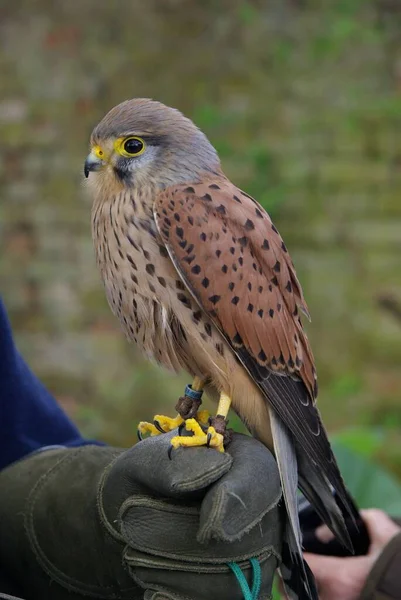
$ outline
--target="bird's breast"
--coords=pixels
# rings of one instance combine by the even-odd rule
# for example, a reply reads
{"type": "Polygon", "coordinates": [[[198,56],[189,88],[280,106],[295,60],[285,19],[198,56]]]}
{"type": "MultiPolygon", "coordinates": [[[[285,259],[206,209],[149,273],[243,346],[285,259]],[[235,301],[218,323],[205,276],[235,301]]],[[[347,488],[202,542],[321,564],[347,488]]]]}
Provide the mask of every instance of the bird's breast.
{"type": "Polygon", "coordinates": [[[134,342],[145,355],[168,369],[176,371],[182,369],[210,381],[208,392],[217,395],[222,390],[231,395],[234,409],[261,440],[269,439],[261,424],[268,422],[267,410],[259,392],[237,360],[219,332],[187,290],[185,285],[178,274],[158,233],[151,213],[142,209],[137,201],[135,205],[130,201],[118,199],[112,203],[106,203],[92,213],[92,228],[97,260],[110,306],[118,318],[128,338],[134,342]]]}
{"type": "Polygon", "coordinates": [[[177,340],[181,339],[174,328],[179,326],[175,319],[177,301],[183,311],[190,300],[190,296],[172,264],[167,251],[159,235],[150,207],[153,203],[149,200],[145,205],[140,197],[121,195],[110,201],[94,207],[92,217],[92,232],[97,261],[103,281],[108,301],[113,312],[118,318],[127,337],[136,343],[145,355],[168,368],[178,370],[183,366],[180,357],[183,352],[181,347],[177,347],[177,340]]]}

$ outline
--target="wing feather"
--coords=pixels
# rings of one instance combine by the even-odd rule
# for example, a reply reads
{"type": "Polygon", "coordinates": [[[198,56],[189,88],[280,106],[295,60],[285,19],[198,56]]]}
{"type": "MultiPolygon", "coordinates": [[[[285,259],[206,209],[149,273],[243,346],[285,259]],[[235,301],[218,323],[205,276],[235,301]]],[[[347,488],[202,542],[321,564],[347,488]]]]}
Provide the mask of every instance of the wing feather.
{"type": "MultiPolygon", "coordinates": [[[[226,179],[222,177],[215,180],[167,189],[156,200],[154,209],[155,221],[172,260],[187,287],[202,308],[211,318],[257,385],[288,428],[315,468],[322,471],[350,514],[355,517],[355,510],[346,490],[315,404],[317,388],[313,355],[300,318],[300,310],[309,317],[308,309],[290,257],[286,247],[266,211],[252,198],[238,189],[226,179]]],[[[345,544],[349,545],[346,529],[342,536],[345,544]]]]}

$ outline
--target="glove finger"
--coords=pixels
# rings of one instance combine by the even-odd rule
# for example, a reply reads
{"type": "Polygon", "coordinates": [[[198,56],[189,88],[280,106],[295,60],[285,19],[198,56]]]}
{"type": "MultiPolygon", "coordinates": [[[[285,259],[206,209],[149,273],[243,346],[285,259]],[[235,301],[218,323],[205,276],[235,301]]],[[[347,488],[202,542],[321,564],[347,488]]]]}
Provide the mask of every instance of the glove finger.
{"type": "MultiPolygon", "coordinates": [[[[201,563],[197,566],[166,561],[161,559],[158,568],[152,570],[129,556],[127,558],[128,571],[139,581],[142,587],[147,588],[144,598],[146,600],[207,600],[211,599],[228,600],[242,600],[244,596],[240,584],[227,564],[215,565],[206,565],[201,563]]],[[[259,600],[266,600],[271,599],[271,591],[275,572],[278,566],[278,557],[273,551],[259,558],[260,570],[260,588],[257,596],[259,600]]],[[[248,559],[238,562],[245,579],[250,589],[254,588],[255,574],[248,559]]]]}
{"type": "Polygon", "coordinates": [[[202,544],[213,538],[231,542],[240,538],[260,521],[267,512],[275,509],[281,497],[281,490],[279,474],[276,461],[270,451],[256,439],[240,434],[234,434],[233,439],[227,449],[233,460],[231,469],[218,480],[207,492],[202,503],[200,517],[200,524],[197,538],[202,544]]]}
{"type": "MultiPolygon", "coordinates": [[[[148,438],[138,443],[130,450],[120,457],[119,470],[124,472],[124,477],[129,478],[131,472],[133,479],[158,494],[175,498],[184,498],[200,496],[202,491],[216,481],[230,469],[232,462],[231,454],[218,452],[213,449],[203,447],[197,448],[180,448],[173,450],[169,457],[170,440],[179,433],[177,429],[169,433],[148,438]],[[134,468],[128,468],[131,462],[134,468]]],[[[116,465],[114,465],[113,471],[116,475],[116,465]]]]}

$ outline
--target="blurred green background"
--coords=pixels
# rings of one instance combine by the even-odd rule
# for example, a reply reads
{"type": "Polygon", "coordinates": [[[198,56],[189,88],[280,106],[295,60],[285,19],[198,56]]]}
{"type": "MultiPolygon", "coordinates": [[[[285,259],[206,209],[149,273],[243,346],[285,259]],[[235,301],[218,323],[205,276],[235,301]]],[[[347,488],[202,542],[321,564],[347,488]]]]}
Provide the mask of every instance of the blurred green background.
{"type": "Polygon", "coordinates": [[[270,211],[292,254],[313,318],[307,328],[316,357],[320,386],[320,408],[331,435],[339,431],[346,444],[401,476],[401,168],[401,4],[396,0],[289,1],[196,0],[79,0],[16,0],[0,5],[0,289],[9,310],[21,352],[86,434],[122,446],[135,441],[136,422],[161,411],[170,413],[188,378],[169,375],[146,363],[126,341],[107,305],[95,265],[90,232],[90,206],[82,189],[82,169],[91,129],[108,109],[125,99],[137,96],[153,97],[181,109],[201,127],[219,150],[226,174],[260,201],[270,211]]]}

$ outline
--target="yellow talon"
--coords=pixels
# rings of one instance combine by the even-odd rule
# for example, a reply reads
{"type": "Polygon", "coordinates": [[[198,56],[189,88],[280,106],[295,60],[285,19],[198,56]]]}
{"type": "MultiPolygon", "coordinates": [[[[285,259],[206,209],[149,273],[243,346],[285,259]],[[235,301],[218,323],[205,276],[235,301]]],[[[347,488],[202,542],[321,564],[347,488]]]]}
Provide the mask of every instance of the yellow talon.
{"type": "Polygon", "coordinates": [[[207,445],[214,448],[218,451],[220,452],[224,452],[224,437],[223,435],[216,432],[215,428],[211,426],[211,427],[208,428],[207,433],[207,445]]]}
{"type": "MultiPolygon", "coordinates": [[[[186,419],[185,424],[186,430],[194,434],[191,436],[174,436],[171,440],[171,444],[169,452],[169,457],[173,448],[184,447],[198,447],[205,446],[214,448],[220,452],[224,452],[224,436],[216,431],[214,427],[210,426],[205,430],[208,425],[210,416],[208,410],[202,410],[197,413],[196,418],[186,419]]],[[[153,423],[143,422],[139,423],[138,428],[138,436],[141,440],[143,434],[150,434],[150,436],[154,436],[171,431],[182,425],[184,421],[180,415],[173,418],[167,417],[163,415],[155,415],[153,423]]],[[[226,421],[231,402],[231,398],[223,392],[220,395],[217,413],[217,417],[222,417],[226,421]]],[[[194,390],[202,389],[203,385],[203,380],[195,378],[192,386],[194,390]]]]}
{"type": "Polygon", "coordinates": [[[173,418],[161,415],[154,415],[153,423],[145,422],[140,422],[138,426],[138,435],[139,439],[142,439],[143,435],[150,434],[150,436],[154,436],[169,432],[180,426],[184,422],[182,418],[178,415],[173,418]]]}
{"type": "Polygon", "coordinates": [[[200,425],[197,421],[197,420],[193,418],[191,419],[187,419],[185,422],[185,427],[187,431],[192,431],[194,435],[193,437],[200,437],[205,435],[200,425]]]}
{"type": "Polygon", "coordinates": [[[208,410],[202,410],[197,412],[196,419],[201,425],[208,425],[210,416],[210,414],[208,410]]]}
{"type": "Polygon", "coordinates": [[[153,436],[160,435],[161,432],[152,424],[148,422],[140,422],[138,425],[137,432],[138,430],[138,436],[140,440],[142,439],[143,435],[150,434],[150,436],[153,436]]]}
{"type": "Polygon", "coordinates": [[[171,446],[175,449],[179,447],[193,447],[210,446],[221,452],[224,452],[224,440],[223,436],[215,431],[214,427],[209,427],[206,433],[203,430],[199,424],[195,419],[188,419],[185,423],[186,431],[192,431],[193,436],[176,436],[171,439],[171,446]]]}
{"type": "Polygon", "coordinates": [[[154,415],[154,422],[157,422],[160,426],[160,427],[164,432],[168,432],[173,430],[180,426],[184,422],[183,418],[179,415],[173,418],[161,415],[154,415]]]}
{"type": "MultiPolygon", "coordinates": [[[[175,429],[184,423],[184,421],[180,415],[172,418],[162,415],[154,415],[153,423],[147,422],[140,422],[138,426],[138,436],[140,440],[145,435],[154,436],[169,432],[175,429]]],[[[197,413],[195,420],[204,426],[208,425],[210,413],[206,410],[202,410],[197,413]]]]}

